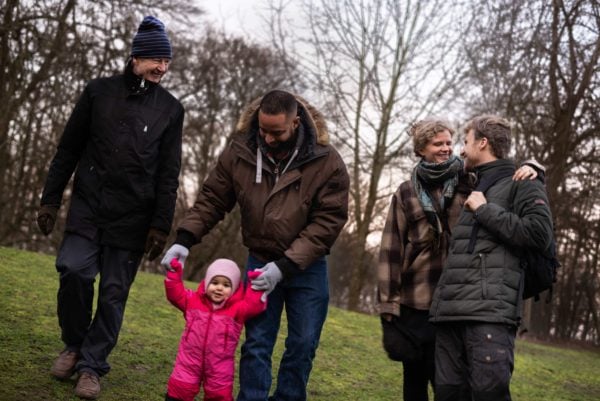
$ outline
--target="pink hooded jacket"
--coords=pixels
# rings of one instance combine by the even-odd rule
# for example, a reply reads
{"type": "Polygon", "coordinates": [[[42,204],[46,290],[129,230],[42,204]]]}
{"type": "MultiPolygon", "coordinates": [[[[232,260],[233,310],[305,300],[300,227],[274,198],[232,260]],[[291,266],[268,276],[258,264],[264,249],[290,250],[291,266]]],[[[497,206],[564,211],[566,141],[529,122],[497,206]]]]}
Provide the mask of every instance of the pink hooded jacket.
{"type": "MultiPolygon", "coordinates": [[[[233,386],[235,367],[235,352],[245,321],[257,315],[266,309],[266,304],[260,300],[262,293],[240,285],[231,297],[227,299],[222,307],[214,310],[212,303],[206,296],[204,279],[199,285],[197,291],[186,289],[183,284],[181,271],[177,272],[168,272],[165,282],[165,287],[167,298],[170,302],[184,313],[186,324],[180,343],[174,369],[171,377],[180,382],[195,384],[210,380],[212,388],[233,386]]],[[[261,274],[258,272],[248,272],[250,279],[261,274]]]]}

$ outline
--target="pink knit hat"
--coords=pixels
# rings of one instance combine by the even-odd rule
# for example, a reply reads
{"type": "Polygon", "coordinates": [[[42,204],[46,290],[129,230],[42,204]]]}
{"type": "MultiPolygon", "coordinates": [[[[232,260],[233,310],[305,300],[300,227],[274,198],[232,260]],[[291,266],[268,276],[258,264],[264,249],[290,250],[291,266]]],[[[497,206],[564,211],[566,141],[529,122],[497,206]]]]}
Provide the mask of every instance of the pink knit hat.
{"type": "Polygon", "coordinates": [[[241,276],[240,270],[238,266],[234,261],[227,259],[217,259],[211,263],[208,268],[205,277],[205,291],[212,279],[216,276],[222,276],[226,277],[231,281],[232,287],[232,294],[236,291],[239,286],[240,282],[241,276]]]}

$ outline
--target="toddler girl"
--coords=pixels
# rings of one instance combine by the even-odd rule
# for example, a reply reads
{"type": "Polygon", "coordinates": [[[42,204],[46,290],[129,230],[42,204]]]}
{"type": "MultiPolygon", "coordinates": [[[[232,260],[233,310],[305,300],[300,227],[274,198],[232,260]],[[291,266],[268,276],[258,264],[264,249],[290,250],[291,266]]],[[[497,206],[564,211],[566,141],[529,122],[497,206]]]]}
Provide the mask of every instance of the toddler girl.
{"type": "MultiPolygon", "coordinates": [[[[192,401],[199,391],[202,382],[205,401],[222,400],[232,401],[235,365],[235,353],[244,322],[265,310],[266,305],[261,299],[262,292],[240,286],[240,270],[235,262],[227,259],[217,259],[208,267],[205,278],[196,291],[185,289],[182,279],[182,266],[176,258],[170,262],[172,270],[167,272],[165,286],[167,298],[172,304],[184,312],[186,323],[181,339],[173,371],[168,382],[166,401],[192,401]]],[[[248,272],[250,279],[255,278],[261,272],[248,272]]]]}

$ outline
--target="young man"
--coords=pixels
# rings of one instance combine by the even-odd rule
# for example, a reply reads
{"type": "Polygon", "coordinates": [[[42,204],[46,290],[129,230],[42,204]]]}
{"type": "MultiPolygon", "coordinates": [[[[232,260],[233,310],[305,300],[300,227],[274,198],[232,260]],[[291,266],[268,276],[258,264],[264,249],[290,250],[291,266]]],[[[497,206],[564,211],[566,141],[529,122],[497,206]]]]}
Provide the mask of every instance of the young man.
{"type": "Polygon", "coordinates": [[[127,297],[143,253],[147,252],[149,261],[156,258],[163,249],[173,218],[181,159],[181,144],[184,113],[182,104],[158,84],[168,69],[172,54],[171,46],[163,25],[158,19],[148,15],[142,22],[133,40],[131,55],[123,75],[92,80],[87,85],[68,121],[48,173],[37,221],[42,232],[47,235],[52,231],[64,190],[75,169],[75,178],[64,238],[57,257],[56,266],[60,276],[58,296],[58,317],[65,348],[51,367],[51,374],[60,379],[67,379],[76,371],[79,375],[75,393],[78,397],[96,399],[100,391],[99,378],[110,370],[107,358],[116,343],[121,326],[127,297]],[[97,309],[92,321],[92,308],[95,278],[99,273],[100,279],[97,309]]]}
{"type": "Polygon", "coordinates": [[[515,182],[510,179],[516,167],[507,157],[510,147],[510,124],[505,120],[495,116],[480,116],[470,121],[465,128],[466,136],[462,153],[466,169],[476,172],[479,183],[490,179],[490,177],[504,176],[489,187],[485,194],[476,190],[468,197],[452,235],[452,243],[446,265],[434,293],[429,320],[437,325],[435,356],[435,401],[463,400],[488,401],[510,400],[509,385],[514,363],[514,341],[517,327],[521,318],[522,295],[524,279],[519,257],[515,250],[521,247],[531,247],[543,250],[549,247],[552,236],[552,218],[543,184],[539,180],[515,182]],[[517,185],[514,199],[509,199],[512,185],[517,185]]]}
{"type": "Polygon", "coordinates": [[[271,383],[271,356],[279,328],[282,311],[285,305],[288,324],[286,348],[279,367],[277,386],[271,400],[305,400],[307,383],[328,307],[328,278],[325,258],[347,219],[347,208],[349,179],[342,158],[328,142],[328,136],[322,115],[301,99],[286,91],[274,90],[253,102],[241,117],[237,127],[237,134],[220,156],[216,166],[205,182],[194,205],[177,229],[177,239],[162,260],[165,266],[174,258],[185,261],[189,248],[198,242],[238,203],[241,209],[243,242],[249,249],[248,270],[262,270],[261,277],[252,281],[252,288],[268,293],[267,311],[246,323],[246,340],[242,348],[239,401],[268,400],[271,383]]]}

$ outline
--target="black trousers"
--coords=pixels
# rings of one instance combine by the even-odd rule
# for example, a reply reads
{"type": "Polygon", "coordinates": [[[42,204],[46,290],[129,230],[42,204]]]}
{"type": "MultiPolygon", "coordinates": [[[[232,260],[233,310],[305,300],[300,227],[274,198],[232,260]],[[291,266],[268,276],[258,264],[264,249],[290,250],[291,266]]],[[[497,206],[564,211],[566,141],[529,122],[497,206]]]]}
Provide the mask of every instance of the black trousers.
{"type": "Polygon", "coordinates": [[[126,302],[142,256],[142,252],[136,252],[102,245],[97,242],[72,233],[66,233],[56,260],[56,267],[60,275],[60,281],[57,299],[57,307],[58,319],[62,334],[61,337],[67,349],[81,353],[81,358],[76,367],[78,371],[92,371],[101,376],[109,372],[110,366],[107,361],[108,356],[116,344],[122,324],[126,302]],[[100,278],[96,311],[92,317],[95,278],[99,274],[100,278]]]}
{"type": "Polygon", "coordinates": [[[516,327],[511,325],[473,322],[443,323],[437,326],[435,356],[435,401],[511,401],[509,385],[514,366],[514,343],[516,332],[516,327]]]}
{"type": "Polygon", "coordinates": [[[434,386],[434,370],[435,328],[428,320],[430,313],[426,310],[418,310],[401,304],[400,317],[393,317],[391,323],[382,318],[383,340],[384,348],[392,360],[401,361],[403,365],[403,401],[428,401],[428,386],[430,382],[434,386]]]}
{"type": "Polygon", "coordinates": [[[422,359],[414,361],[403,361],[403,397],[404,401],[428,401],[428,386],[430,382],[434,387],[434,343],[427,343],[422,345],[423,353],[422,359]]]}

